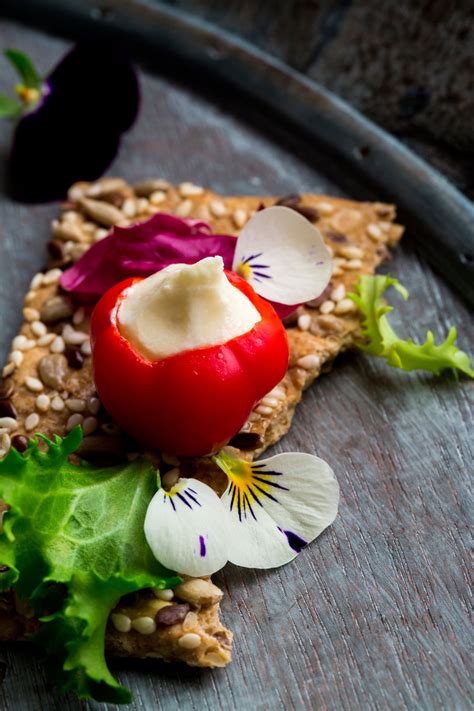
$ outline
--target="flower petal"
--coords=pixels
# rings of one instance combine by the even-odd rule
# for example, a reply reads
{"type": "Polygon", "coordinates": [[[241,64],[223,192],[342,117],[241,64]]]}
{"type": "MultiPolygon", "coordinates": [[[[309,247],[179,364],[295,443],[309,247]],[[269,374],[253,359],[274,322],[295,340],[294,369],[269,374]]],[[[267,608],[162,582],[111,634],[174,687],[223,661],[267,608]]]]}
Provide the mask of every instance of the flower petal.
{"type": "Polygon", "coordinates": [[[85,43],[76,46],[63,58],[46,79],[42,88],[42,97],[34,107],[20,118],[16,128],[7,168],[8,188],[14,199],[26,202],[42,202],[65,197],[68,187],[77,180],[92,180],[98,178],[106,169],[117,153],[122,133],[128,130],[134,122],[139,106],[139,84],[135,70],[121,50],[101,42],[100,45],[85,43]]]}
{"type": "Polygon", "coordinates": [[[339,499],[339,487],[332,471],[327,463],[313,455],[301,453],[284,453],[252,464],[232,458],[222,451],[214,459],[228,475],[230,483],[222,498],[225,507],[230,511],[233,531],[228,543],[228,557],[231,562],[247,567],[269,568],[281,565],[293,559],[305,545],[318,536],[336,518],[339,499]]]}
{"type": "Polygon", "coordinates": [[[170,569],[193,576],[210,575],[223,567],[227,563],[228,518],[219,498],[210,487],[195,479],[181,479],[169,492],[159,488],[148,506],[144,527],[146,539],[154,555],[161,564],[170,569]]]}
{"type": "Polygon", "coordinates": [[[238,238],[232,269],[248,280],[258,294],[268,300],[287,305],[292,305],[305,302],[315,298],[324,290],[331,276],[331,256],[318,230],[301,215],[286,207],[274,206],[255,213],[242,230],[238,238]]]}
{"type": "Polygon", "coordinates": [[[126,227],[115,227],[110,235],[95,244],[69,269],[64,272],[61,278],[61,286],[84,300],[91,301],[96,300],[111,287],[127,277],[146,277],[172,264],[181,263],[192,264],[205,257],[217,254],[222,256],[226,269],[231,267],[236,241],[234,236],[212,234],[209,224],[201,221],[180,218],[166,213],[157,213],[149,220],[126,227]]]}

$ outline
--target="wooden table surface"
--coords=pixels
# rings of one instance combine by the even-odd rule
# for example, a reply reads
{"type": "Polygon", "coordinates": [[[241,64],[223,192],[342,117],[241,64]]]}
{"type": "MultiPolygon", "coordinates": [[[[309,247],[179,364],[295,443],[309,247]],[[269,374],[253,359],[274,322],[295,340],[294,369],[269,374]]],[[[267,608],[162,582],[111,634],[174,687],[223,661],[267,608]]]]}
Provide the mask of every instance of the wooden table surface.
{"type": "MultiPolygon", "coordinates": [[[[257,572],[229,566],[215,578],[227,592],[221,609],[226,623],[235,633],[234,661],[228,668],[211,672],[155,662],[113,661],[113,668],[134,694],[133,710],[300,709],[381,711],[387,709],[471,709],[468,654],[467,525],[468,469],[472,468],[472,383],[456,380],[449,374],[439,378],[399,372],[361,354],[348,354],[338,359],[332,373],[322,378],[305,395],[290,432],[274,451],[302,450],[317,453],[331,463],[342,487],[340,514],[334,525],[292,564],[277,571],[257,572]]],[[[280,135],[278,143],[269,135],[267,117],[252,117],[238,101],[194,94],[184,75],[180,82],[142,73],[143,102],[139,118],[110,171],[131,180],[160,175],[173,181],[192,180],[224,193],[286,193],[300,190],[342,195],[342,190],[325,177],[324,162],[307,163],[304,151],[280,135]]],[[[33,273],[43,266],[49,222],[58,209],[54,204],[32,207],[11,203],[0,190],[0,355],[3,360],[20,321],[22,297],[33,273]]],[[[389,269],[410,289],[411,299],[400,306],[393,320],[403,333],[421,338],[430,326],[440,339],[454,322],[460,326],[462,346],[474,353],[474,327],[467,308],[416,254],[416,235],[408,232],[389,269]]],[[[33,648],[19,644],[2,647],[4,678],[0,686],[0,707],[10,710],[92,709],[100,706],[59,695],[46,683],[39,655],[33,648]]],[[[26,49],[45,72],[67,47],[66,42],[9,22],[0,22],[0,45],[26,49]]],[[[15,79],[3,63],[0,73],[0,92],[7,91],[15,79]]],[[[0,156],[3,162],[11,136],[2,124],[0,156]]],[[[352,198],[366,195],[355,182],[349,187],[352,198]]]]}

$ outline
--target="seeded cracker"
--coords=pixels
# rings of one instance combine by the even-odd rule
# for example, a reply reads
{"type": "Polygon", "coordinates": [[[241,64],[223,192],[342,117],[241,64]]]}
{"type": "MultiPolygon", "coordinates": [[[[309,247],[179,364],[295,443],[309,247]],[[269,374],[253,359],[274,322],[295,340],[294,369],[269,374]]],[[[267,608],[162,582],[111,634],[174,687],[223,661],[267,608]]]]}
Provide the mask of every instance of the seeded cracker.
{"type": "MultiPolygon", "coordinates": [[[[26,446],[25,436],[39,431],[48,436],[56,433],[62,436],[80,423],[85,435],[80,451],[82,458],[113,463],[137,453],[140,448],[120,432],[101,407],[92,383],[88,312],[74,307],[72,301],[57,288],[61,270],[81,257],[91,244],[105,237],[114,224],[125,225],[148,218],[158,210],[209,221],[215,232],[236,234],[257,209],[275,204],[275,197],[223,197],[188,182],[174,188],[166,180],[148,180],[132,188],[119,178],[105,178],[94,183],[78,183],[71,187],[62,215],[52,225],[53,238],[49,244],[50,271],[35,276],[24,301],[24,323],[14,340],[0,387],[0,457],[5,455],[12,441],[19,450],[26,446]]],[[[373,273],[402,236],[403,228],[393,223],[395,207],[379,203],[361,203],[314,195],[291,195],[277,201],[302,213],[320,230],[335,259],[332,280],[322,297],[300,308],[287,324],[290,353],[289,369],[283,380],[256,407],[240,432],[231,443],[245,459],[253,459],[287,433],[302,393],[322,371],[326,371],[337,354],[353,345],[360,323],[353,303],[345,297],[361,274],[373,273]]],[[[191,665],[207,667],[225,666],[231,659],[232,634],[219,621],[219,604],[223,593],[208,579],[188,579],[173,592],[143,592],[122,600],[110,618],[106,642],[107,650],[113,654],[181,660],[191,665]]],[[[37,626],[26,605],[7,595],[0,597],[0,639],[20,639],[37,626]]],[[[207,459],[195,459],[180,463],[165,454],[156,461],[163,473],[181,465],[181,475],[200,478],[221,493],[226,483],[224,475],[207,459]]]]}

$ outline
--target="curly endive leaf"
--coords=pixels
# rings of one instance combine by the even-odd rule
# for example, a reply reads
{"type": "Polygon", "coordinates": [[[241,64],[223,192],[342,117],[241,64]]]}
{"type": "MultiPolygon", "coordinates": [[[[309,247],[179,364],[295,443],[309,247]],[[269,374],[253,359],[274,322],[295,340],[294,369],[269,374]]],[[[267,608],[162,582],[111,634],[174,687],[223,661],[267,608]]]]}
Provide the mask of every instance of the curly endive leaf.
{"type": "Polygon", "coordinates": [[[362,275],[355,289],[355,293],[348,294],[358,307],[363,317],[362,332],[365,340],[357,344],[360,349],[371,355],[384,357],[391,366],[408,371],[420,369],[439,374],[443,368],[457,369],[472,378],[474,374],[468,355],[456,347],[457,329],[453,325],[445,341],[439,344],[435,343],[433,333],[428,331],[424,344],[415,344],[412,339],[403,340],[397,336],[386,315],[394,309],[383,301],[383,295],[391,285],[407,300],[409,296],[408,291],[394,278],[387,275],[362,275]]]}
{"type": "Polygon", "coordinates": [[[29,599],[42,624],[36,638],[45,648],[48,667],[52,677],[63,691],[74,690],[80,698],[91,698],[112,703],[128,703],[131,694],[118,684],[108,669],[104,657],[105,629],[110,612],[124,594],[150,587],[172,588],[181,581],[158,563],[145,540],[143,529],[146,509],[156,490],[156,469],[143,457],[122,465],[101,469],[83,462],[77,467],[67,459],[80,444],[83,435],[79,426],[64,439],[57,437],[52,441],[38,435],[47,444],[47,451],[41,451],[38,439],[33,440],[23,456],[12,448],[6,458],[0,462],[0,495],[11,507],[4,517],[4,528],[0,536],[0,561],[11,569],[0,576],[0,589],[14,588],[19,596],[29,599]]]}

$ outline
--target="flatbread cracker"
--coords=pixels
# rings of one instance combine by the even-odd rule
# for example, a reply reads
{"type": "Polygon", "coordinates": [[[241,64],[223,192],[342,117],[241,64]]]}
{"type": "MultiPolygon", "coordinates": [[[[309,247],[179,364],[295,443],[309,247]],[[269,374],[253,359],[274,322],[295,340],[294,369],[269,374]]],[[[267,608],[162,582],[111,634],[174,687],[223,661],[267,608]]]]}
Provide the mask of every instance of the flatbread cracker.
{"type": "MultiPolygon", "coordinates": [[[[147,219],[157,211],[171,212],[179,216],[199,218],[209,222],[215,232],[236,234],[256,210],[275,204],[275,197],[223,197],[187,182],[175,187],[163,180],[149,180],[133,188],[119,178],[104,178],[92,184],[78,183],[71,188],[60,219],[52,221],[53,240],[49,243],[50,271],[35,276],[24,301],[24,322],[13,344],[0,392],[5,411],[16,420],[16,427],[0,429],[0,457],[6,453],[12,438],[38,431],[46,435],[64,435],[76,424],[82,424],[85,436],[79,452],[83,458],[116,462],[143,450],[120,431],[100,405],[92,382],[88,310],[75,307],[72,300],[58,287],[59,271],[78,259],[96,241],[104,237],[114,224],[124,225],[147,219]]],[[[239,434],[230,443],[244,459],[253,459],[286,434],[303,391],[329,366],[338,353],[352,346],[360,330],[360,321],[353,303],[345,297],[361,274],[373,273],[402,236],[403,228],[394,223],[395,207],[381,203],[363,203],[311,194],[281,197],[278,201],[305,214],[319,228],[334,257],[334,270],[330,285],[321,298],[298,309],[287,325],[290,354],[289,368],[283,380],[255,408],[239,434]]],[[[186,579],[171,601],[177,618],[174,624],[159,624],[151,635],[133,629],[133,621],[144,616],[154,618],[164,603],[146,590],[119,604],[107,627],[106,648],[112,654],[142,657],[157,657],[203,667],[225,666],[231,659],[232,634],[219,621],[220,590],[207,579],[186,579]],[[190,644],[188,635],[199,635],[201,642],[197,648],[190,644]],[[132,621],[131,631],[119,631],[124,619],[132,621]]],[[[27,606],[10,593],[0,597],[0,639],[21,639],[37,625],[27,606]]],[[[179,465],[181,475],[199,477],[221,494],[226,484],[225,475],[207,458],[182,460],[154,453],[162,472],[179,465]]]]}

